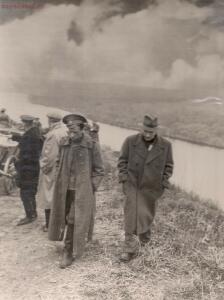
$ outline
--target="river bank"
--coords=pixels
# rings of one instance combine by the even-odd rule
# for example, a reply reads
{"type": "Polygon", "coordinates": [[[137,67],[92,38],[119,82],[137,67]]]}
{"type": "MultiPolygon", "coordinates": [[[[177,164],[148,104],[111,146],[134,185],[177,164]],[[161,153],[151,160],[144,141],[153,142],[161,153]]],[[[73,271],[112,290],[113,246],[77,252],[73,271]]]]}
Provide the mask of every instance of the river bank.
{"type": "MultiPolygon", "coordinates": [[[[171,180],[174,184],[188,192],[198,196],[205,201],[209,201],[218,207],[224,210],[224,203],[223,199],[224,191],[224,186],[222,180],[224,176],[224,148],[207,146],[203,142],[203,146],[197,145],[201,143],[186,142],[187,138],[182,138],[180,139],[171,139],[173,148],[174,164],[175,164],[174,173],[171,180]]],[[[119,127],[120,126],[113,126],[103,123],[105,124],[100,124],[100,141],[114,150],[119,151],[124,140],[128,136],[136,133],[136,131],[119,127]]],[[[75,110],[73,102],[73,108],[69,105],[72,103],[63,103],[65,102],[56,104],[56,107],[65,110],[75,110]]],[[[100,111],[95,111],[93,106],[93,113],[91,109],[91,114],[94,114],[93,121],[97,116],[101,117],[100,111]]],[[[116,119],[114,114],[112,114],[115,124],[117,119],[116,119]]],[[[109,117],[108,122],[112,121],[109,117]]],[[[131,117],[135,117],[132,113],[131,117]]]]}
{"type": "MultiPolygon", "coordinates": [[[[198,196],[202,199],[206,201],[210,200],[215,205],[224,210],[224,203],[223,199],[224,191],[224,186],[222,180],[224,176],[224,150],[215,148],[215,147],[200,146],[196,144],[179,140],[171,139],[173,147],[174,160],[175,164],[174,173],[171,180],[174,184],[188,192],[198,196]]],[[[13,119],[18,120],[21,114],[31,114],[31,113],[40,118],[43,126],[47,126],[47,112],[53,110],[57,110],[63,114],[69,113],[66,110],[67,104],[55,102],[55,106],[51,107],[44,103],[44,105],[36,104],[31,103],[28,95],[15,93],[4,93],[0,95],[2,104],[8,111],[13,119]]],[[[100,142],[114,150],[119,151],[124,140],[128,136],[136,133],[136,131],[106,124],[100,123],[100,142]]],[[[76,111],[75,106],[71,110],[76,111]]]]}
{"type": "Polygon", "coordinates": [[[224,289],[224,256],[223,252],[224,242],[223,232],[224,228],[224,214],[209,204],[203,203],[180,190],[173,188],[169,191],[159,200],[157,213],[152,230],[152,239],[147,247],[142,248],[137,258],[127,264],[120,264],[117,259],[121,249],[123,238],[123,214],[122,210],[123,196],[117,182],[116,167],[117,155],[105,148],[104,155],[107,174],[97,196],[97,210],[94,243],[87,245],[86,251],[82,259],[75,261],[70,268],[63,270],[58,268],[59,257],[62,250],[62,244],[48,241],[46,233],[41,232],[41,226],[44,219],[43,212],[39,210],[39,217],[37,221],[26,226],[16,227],[16,221],[23,213],[18,194],[11,197],[0,197],[1,208],[0,217],[1,232],[0,236],[1,246],[0,256],[1,260],[0,277],[0,299],[9,300],[13,299],[24,300],[72,300],[130,300],[134,299],[147,300],[222,300],[224,289]]]}
{"type": "Polygon", "coordinates": [[[125,86],[115,85],[84,84],[66,83],[58,82],[57,84],[53,83],[49,86],[48,90],[44,90],[31,93],[29,98],[31,102],[45,105],[56,106],[69,111],[79,110],[86,114],[88,118],[97,120],[100,122],[125,128],[138,129],[138,128],[144,114],[151,113],[158,116],[161,126],[161,131],[162,135],[174,138],[181,139],[203,145],[207,145],[220,148],[224,148],[224,133],[222,129],[224,126],[224,105],[221,101],[219,105],[214,101],[204,102],[197,102],[194,98],[206,98],[206,91],[200,94],[183,91],[177,91],[158,89],[152,89],[144,87],[125,86]]]}

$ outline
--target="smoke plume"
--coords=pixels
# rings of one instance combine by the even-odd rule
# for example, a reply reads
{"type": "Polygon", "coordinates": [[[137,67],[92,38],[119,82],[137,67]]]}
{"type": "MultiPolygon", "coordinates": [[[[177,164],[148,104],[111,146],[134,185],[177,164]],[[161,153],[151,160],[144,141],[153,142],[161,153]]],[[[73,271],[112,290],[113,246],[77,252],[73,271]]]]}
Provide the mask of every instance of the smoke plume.
{"type": "Polygon", "coordinates": [[[88,82],[113,83],[133,85],[141,85],[162,88],[176,89],[187,88],[210,88],[217,91],[222,91],[224,80],[223,68],[224,64],[223,7],[222,1],[170,0],[137,1],[119,0],[95,0],[83,1],[47,1],[37,9],[20,18],[15,15],[4,21],[0,27],[0,62],[1,66],[0,75],[1,88],[9,87],[13,88],[23,83],[34,86],[47,86],[49,82],[56,80],[66,80],[80,82],[88,82]]]}

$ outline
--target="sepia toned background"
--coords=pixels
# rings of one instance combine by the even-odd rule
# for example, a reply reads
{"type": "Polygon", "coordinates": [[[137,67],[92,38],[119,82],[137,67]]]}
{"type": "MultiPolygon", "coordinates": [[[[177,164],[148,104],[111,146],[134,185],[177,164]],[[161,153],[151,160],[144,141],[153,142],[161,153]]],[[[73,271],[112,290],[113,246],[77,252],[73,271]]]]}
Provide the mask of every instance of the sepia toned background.
{"type": "Polygon", "coordinates": [[[90,119],[100,123],[100,141],[102,145],[107,172],[106,178],[98,197],[98,213],[96,223],[97,244],[89,246],[86,256],[66,273],[59,272],[56,263],[62,245],[54,246],[40,230],[42,219],[41,211],[37,223],[21,230],[15,228],[15,222],[21,212],[21,205],[18,195],[0,197],[1,208],[1,255],[2,265],[0,291],[0,299],[147,299],[154,300],[210,299],[218,300],[223,298],[224,286],[223,222],[224,194],[223,176],[224,172],[224,0],[83,0],[65,1],[25,0],[0,0],[0,107],[5,107],[11,118],[19,122],[21,114],[30,114],[39,117],[43,125],[47,124],[46,113],[52,110],[59,110],[63,113],[80,111],[90,119]],[[174,152],[175,170],[171,181],[174,185],[161,201],[153,230],[155,235],[149,248],[131,264],[127,266],[119,265],[116,260],[122,238],[122,195],[117,182],[116,164],[118,152],[125,137],[137,131],[143,116],[148,113],[158,116],[160,125],[159,132],[171,140],[174,152]]]}

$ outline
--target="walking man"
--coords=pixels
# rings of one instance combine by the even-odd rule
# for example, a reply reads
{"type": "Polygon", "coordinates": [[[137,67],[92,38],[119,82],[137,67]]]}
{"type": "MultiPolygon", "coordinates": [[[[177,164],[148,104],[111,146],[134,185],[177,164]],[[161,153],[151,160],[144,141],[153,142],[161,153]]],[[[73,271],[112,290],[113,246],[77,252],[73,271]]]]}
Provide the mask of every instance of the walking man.
{"type": "Polygon", "coordinates": [[[60,152],[56,182],[52,206],[49,228],[48,232],[50,240],[62,240],[65,228],[67,226],[64,239],[65,243],[64,252],[60,264],[60,268],[65,268],[73,263],[73,253],[77,259],[83,253],[89,229],[91,219],[94,207],[94,193],[99,186],[104,173],[102,160],[99,145],[96,143],[83,131],[84,125],[87,121],[85,117],[79,114],[69,114],[63,118],[63,122],[68,126],[68,137],[64,138],[60,146],[60,152]]]}
{"type": "Polygon", "coordinates": [[[39,134],[38,130],[33,124],[34,116],[24,115],[21,118],[23,125],[25,133],[21,136],[12,136],[12,139],[19,142],[19,154],[15,163],[17,174],[17,184],[20,189],[20,195],[24,208],[26,216],[19,221],[17,225],[24,225],[34,221],[37,217],[36,205],[36,201],[35,196],[36,196],[38,180],[39,176],[39,160],[41,152],[42,146],[42,140],[39,134]]]}
{"type": "Polygon", "coordinates": [[[43,231],[46,232],[48,229],[50,214],[51,205],[53,197],[54,187],[55,189],[56,171],[56,162],[58,158],[59,152],[59,146],[61,139],[67,136],[67,129],[65,125],[61,121],[62,117],[59,113],[55,112],[51,112],[47,114],[48,120],[49,130],[46,136],[43,147],[40,160],[40,172],[38,188],[38,201],[40,205],[45,211],[45,223],[43,227],[43,231]]]}
{"type": "Polygon", "coordinates": [[[151,227],[155,214],[157,200],[163,193],[165,188],[169,187],[169,179],[173,172],[173,163],[171,143],[158,135],[157,130],[158,125],[157,118],[146,115],[143,121],[141,132],[137,134],[130,136],[125,140],[121,150],[118,163],[119,175],[119,181],[123,186],[123,191],[126,196],[124,206],[125,240],[123,252],[120,257],[121,261],[127,262],[135,256],[138,251],[139,241],[143,247],[150,239],[151,231],[151,227]],[[140,241],[137,240],[136,235],[140,241]]]}

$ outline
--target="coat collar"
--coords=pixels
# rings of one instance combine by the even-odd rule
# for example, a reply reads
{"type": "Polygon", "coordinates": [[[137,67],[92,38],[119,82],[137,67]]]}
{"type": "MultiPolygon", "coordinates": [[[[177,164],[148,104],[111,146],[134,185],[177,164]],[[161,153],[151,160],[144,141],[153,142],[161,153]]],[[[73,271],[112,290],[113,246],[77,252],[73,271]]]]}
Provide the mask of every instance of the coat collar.
{"type": "MultiPolygon", "coordinates": [[[[93,143],[90,137],[84,133],[83,136],[83,137],[81,141],[78,145],[79,146],[87,148],[92,148],[92,143],[93,143]]],[[[72,144],[70,139],[67,135],[67,137],[64,137],[62,142],[63,146],[70,146],[72,144]]]]}
{"type": "Polygon", "coordinates": [[[26,131],[25,132],[23,136],[25,137],[28,136],[34,136],[38,135],[38,131],[37,127],[34,126],[30,128],[26,131]]]}
{"type": "Polygon", "coordinates": [[[162,141],[161,137],[157,136],[153,144],[152,143],[152,148],[150,151],[146,148],[144,143],[142,139],[142,135],[141,134],[137,134],[136,138],[133,145],[136,147],[136,151],[141,157],[145,159],[145,163],[149,163],[162,153],[164,149],[164,145],[162,141]]]}

